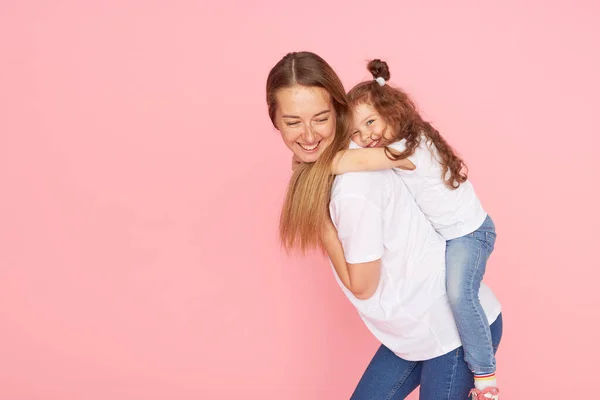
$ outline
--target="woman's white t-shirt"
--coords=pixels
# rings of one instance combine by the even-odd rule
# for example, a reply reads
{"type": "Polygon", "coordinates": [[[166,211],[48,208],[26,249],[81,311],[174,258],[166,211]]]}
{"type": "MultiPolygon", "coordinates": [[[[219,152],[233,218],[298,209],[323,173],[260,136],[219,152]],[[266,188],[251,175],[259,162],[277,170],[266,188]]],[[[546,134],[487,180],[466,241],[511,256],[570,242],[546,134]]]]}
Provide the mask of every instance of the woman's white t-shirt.
{"type": "MultiPolygon", "coordinates": [[[[416,204],[403,180],[392,170],[343,174],[335,178],[330,205],[330,215],[337,229],[348,263],[363,263],[381,259],[381,275],[378,287],[374,295],[366,300],[357,299],[342,283],[334,270],[337,280],[345,294],[353,304],[367,326],[377,339],[404,360],[426,360],[445,354],[461,345],[460,340],[446,295],[445,282],[445,254],[446,242],[434,229],[426,217],[416,204]]],[[[482,284],[480,292],[480,299],[490,324],[499,316],[501,307],[491,290],[482,284]]]]}
{"type": "MultiPolygon", "coordinates": [[[[422,136],[420,143],[416,148],[414,154],[408,158],[417,168],[411,171],[400,169],[394,169],[403,179],[416,202],[419,207],[431,222],[437,232],[441,234],[445,239],[449,240],[466,235],[478,229],[483,223],[487,216],[471,184],[468,180],[455,189],[450,189],[442,179],[442,167],[438,160],[439,156],[436,147],[431,143],[427,143],[426,137],[422,136]]],[[[401,152],[406,149],[406,141],[402,140],[388,146],[401,152]]],[[[353,142],[351,148],[360,148],[353,142]]]]}

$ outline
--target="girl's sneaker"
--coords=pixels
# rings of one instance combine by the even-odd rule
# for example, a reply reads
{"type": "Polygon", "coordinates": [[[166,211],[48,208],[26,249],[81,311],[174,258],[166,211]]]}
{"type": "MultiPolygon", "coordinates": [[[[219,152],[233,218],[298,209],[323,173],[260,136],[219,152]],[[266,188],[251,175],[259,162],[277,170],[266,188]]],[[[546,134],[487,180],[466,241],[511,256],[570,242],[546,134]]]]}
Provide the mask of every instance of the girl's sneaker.
{"type": "Polygon", "coordinates": [[[469,397],[473,400],[499,400],[499,391],[498,389],[494,387],[490,387],[483,390],[472,389],[470,393],[469,392],[469,397]]]}

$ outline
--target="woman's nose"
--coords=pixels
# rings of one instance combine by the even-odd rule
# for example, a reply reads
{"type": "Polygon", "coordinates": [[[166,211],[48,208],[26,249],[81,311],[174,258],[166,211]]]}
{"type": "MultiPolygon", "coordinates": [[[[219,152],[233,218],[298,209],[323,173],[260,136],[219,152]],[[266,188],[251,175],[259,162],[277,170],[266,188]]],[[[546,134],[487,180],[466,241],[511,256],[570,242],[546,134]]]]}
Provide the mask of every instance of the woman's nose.
{"type": "Polygon", "coordinates": [[[311,126],[310,125],[305,128],[304,136],[304,140],[308,143],[312,144],[315,140],[316,142],[316,134],[313,130],[311,126]]]}

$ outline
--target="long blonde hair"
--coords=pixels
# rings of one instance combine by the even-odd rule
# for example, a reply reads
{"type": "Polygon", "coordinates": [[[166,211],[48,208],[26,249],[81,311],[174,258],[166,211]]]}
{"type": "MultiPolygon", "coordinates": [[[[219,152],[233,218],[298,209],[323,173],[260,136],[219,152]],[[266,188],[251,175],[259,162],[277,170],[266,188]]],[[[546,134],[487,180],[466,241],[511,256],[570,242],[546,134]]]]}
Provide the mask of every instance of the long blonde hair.
{"type": "Polygon", "coordinates": [[[335,110],[336,126],[335,136],[329,147],[325,149],[317,161],[300,165],[294,173],[289,183],[285,200],[281,212],[279,229],[282,246],[288,251],[298,249],[303,252],[316,247],[322,247],[321,234],[324,224],[329,217],[329,208],[330,194],[334,177],[331,173],[331,165],[336,154],[341,150],[347,149],[349,143],[348,126],[350,111],[343,84],[329,64],[316,54],[309,52],[290,52],[272,68],[267,79],[266,90],[269,115],[274,125],[277,108],[276,95],[278,90],[295,85],[323,88],[329,93],[335,110]]]}

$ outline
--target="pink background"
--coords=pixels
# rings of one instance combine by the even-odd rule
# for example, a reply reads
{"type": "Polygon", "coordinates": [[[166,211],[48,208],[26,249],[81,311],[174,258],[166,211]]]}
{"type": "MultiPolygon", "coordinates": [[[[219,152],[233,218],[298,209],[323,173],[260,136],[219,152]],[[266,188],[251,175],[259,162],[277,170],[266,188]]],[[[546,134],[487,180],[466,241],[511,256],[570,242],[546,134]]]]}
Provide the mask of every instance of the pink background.
{"type": "Polygon", "coordinates": [[[309,49],[330,62],[348,88],[366,76],[365,59],[379,57],[390,62],[393,82],[412,93],[424,112],[469,162],[472,182],[498,227],[499,237],[486,279],[504,304],[505,334],[499,356],[499,380],[505,399],[565,399],[593,388],[592,372],[597,370],[599,313],[598,202],[600,126],[598,122],[600,54],[599,3],[591,1],[480,1],[384,1],[351,5],[346,2],[302,1],[30,1],[2,0],[0,12],[0,400],[251,399],[347,399],[377,347],[332,278],[331,270],[320,256],[290,259],[280,252],[276,234],[278,214],[289,173],[290,155],[269,122],[264,99],[264,82],[270,67],[288,51],[309,49]]]}

